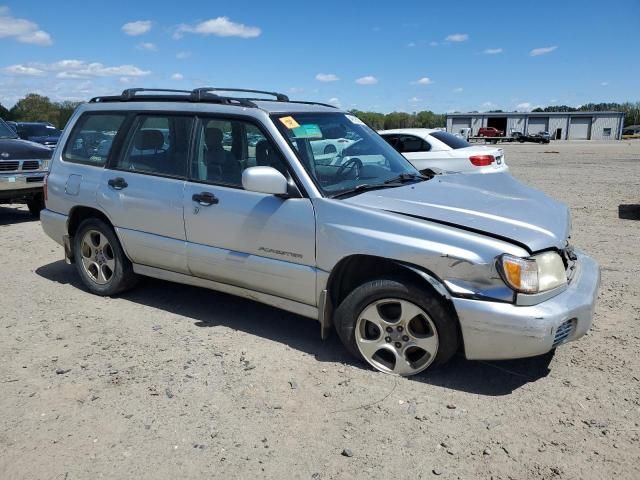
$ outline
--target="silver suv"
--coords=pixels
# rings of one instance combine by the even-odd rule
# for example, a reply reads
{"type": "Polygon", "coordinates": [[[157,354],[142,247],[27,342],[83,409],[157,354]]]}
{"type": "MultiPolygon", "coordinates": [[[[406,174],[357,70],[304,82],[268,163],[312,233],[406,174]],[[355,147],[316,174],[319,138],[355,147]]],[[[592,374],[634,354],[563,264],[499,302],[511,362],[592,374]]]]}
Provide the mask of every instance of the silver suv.
{"type": "Polygon", "coordinates": [[[600,276],[596,262],[570,245],[570,217],[567,207],[505,175],[423,175],[357,117],[328,105],[290,100],[283,94],[231,89],[197,89],[193,91],[162,91],[135,89],[118,96],[94,98],[75,112],[55,151],[48,179],[46,208],[41,215],[44,231],[62,246],[88,290],[99,295],[115,295],[134,286],[140,275],[210,288],[269,304],[319,321],[323,338],[334,328],[349,351],[380,371],[402,375],[413,375],[462,351],[468,359],[502,359],[540,355],[581,336],[590,328],[600,276]],[[342,149],[317,148],[340,139],[350,140],[342,149]]]}

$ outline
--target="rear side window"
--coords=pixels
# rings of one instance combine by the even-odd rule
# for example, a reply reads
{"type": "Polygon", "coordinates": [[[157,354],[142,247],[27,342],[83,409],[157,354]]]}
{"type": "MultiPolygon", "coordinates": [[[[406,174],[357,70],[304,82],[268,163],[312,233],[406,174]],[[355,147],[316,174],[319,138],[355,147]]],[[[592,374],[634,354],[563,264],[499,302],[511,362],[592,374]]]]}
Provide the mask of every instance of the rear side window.
{"type": "Polygon", "coordinates": [[[186,175],[193,118],[189,116],[171,115],[139,115],[136,120],[133,132],[129,137],[125,151],[119,160],[116,168],[136,172],[174,177],[185,177],[186,175]]]}
{"type": "Polygon", "coordinates": [[[446,132],[438,131],[430,134],[430,135],[448,146],[453,149],[457,149],[464,148],[471,146],[467,141],[462,138],[456,136],[446,132]]]}
{"type": "Polygon", "coordinates": [[[122,114],[84,113],[75,126],[66,144],[63,155],[63,159],[68,162],[85,164],[97,166],[104,166],[110,153],[114,138],[123,124],[126,117],[122,114]]]}
{"type": "Polygon", "coordinates": [[[406,153],[423,152],[429,151],[431,147],[427,142],[422,139],[418,137],[412,136],[401,136],[395,148],[402,153],[406,153]]]}

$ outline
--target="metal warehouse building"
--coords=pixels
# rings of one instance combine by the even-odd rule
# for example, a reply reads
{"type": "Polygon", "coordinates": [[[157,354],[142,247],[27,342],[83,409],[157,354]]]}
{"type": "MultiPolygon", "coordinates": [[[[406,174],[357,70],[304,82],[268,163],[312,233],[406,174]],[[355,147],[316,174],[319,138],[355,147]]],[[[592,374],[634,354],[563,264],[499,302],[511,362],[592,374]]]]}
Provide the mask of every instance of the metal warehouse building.
{"type": "Polygon", "coordinates": [[[510,135],[514,132],[519,132],[527,134],[535,134],[541,131],[548,131],[552,139],[561,140],[617,140],[621,138],[624,121],[624,112],[604,112],[530,112],[526,113],[516,112],[494,113],[455,113],[447,115],[447,131],[453,133],[459,133],[462,128],[471,128],[471,136],[476,136],[480,127],[494,127],[510,135]]]}

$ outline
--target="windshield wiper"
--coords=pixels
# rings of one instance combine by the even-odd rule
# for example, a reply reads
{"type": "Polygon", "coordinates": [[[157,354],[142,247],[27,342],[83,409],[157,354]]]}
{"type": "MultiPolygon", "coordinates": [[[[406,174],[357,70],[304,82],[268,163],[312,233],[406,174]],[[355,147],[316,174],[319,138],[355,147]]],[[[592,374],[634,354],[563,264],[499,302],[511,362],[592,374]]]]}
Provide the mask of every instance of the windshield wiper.
{"type": "Polygon", "coordinates": [[[393,184],[385,182],[381,184],[361,184],[353,188],[345,190],[331,196],[331,198],[339,198],[347,195],[351,195],[368,191],[374,190],[394,187],[403,185],[401,183],[397,183],[393,184]]]}
{"type": "Polygon", "coordinates": [[[384,181],[385,184],[398,183],[405,183],[411,181],[421,181],[430,180],[433,176],[427,176],[419,174],[409,173],[401,173],[401,174],[388,180],[384,181]]]}

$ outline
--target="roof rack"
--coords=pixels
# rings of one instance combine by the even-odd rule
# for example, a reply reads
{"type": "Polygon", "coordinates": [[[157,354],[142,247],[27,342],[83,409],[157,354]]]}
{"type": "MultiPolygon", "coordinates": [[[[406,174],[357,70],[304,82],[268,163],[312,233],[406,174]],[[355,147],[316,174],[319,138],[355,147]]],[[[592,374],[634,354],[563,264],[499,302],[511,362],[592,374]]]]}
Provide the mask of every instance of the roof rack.
{"type": "Polygon", "coordinates": [[[286,102],[310,105],[319,105],[332,108],[337,108],[336,106],[324,103],[308,101],[291,101],[287,95],[275,92],[247,89],[225,88],[215,88],[204,87],[191,90],[163,89],[155,88],[132,88],[126,89],[119,95],[104,96],[92,98],[89,102],[93,103],[139,101],[148,101],[169,102],[173,101],[192,102],[203,102],[242,106],[252,108],[259,108],[254,102],[269,100],[264,98],[249,98],[235,97],[220,95],[214,92],[236,92],[260,94],[274,96],[276,102],[286,102]]]}
{"type": "MultiPolygon", "coordinates": [[[[196,96],[197,99],[199,96],[206,93],[222,91],[223,92],[234,92],[251,93],[255,93],[273,96],[276,98],[276,101],[283,102],[288,102],[290,101],[287,95],[281,93],[275,92],[256,90],[248,89],[226,88],[213,88],[204,87],[200,88],[197,88],[192,91],[192,95],[196,96]]],[[[265,100],[263,99],[247,99],[250,100],[265,100]]]]}

